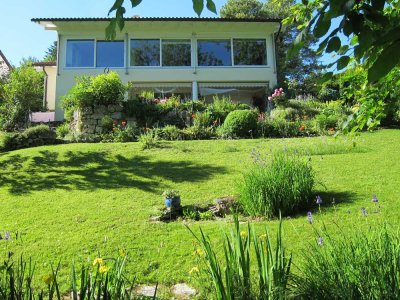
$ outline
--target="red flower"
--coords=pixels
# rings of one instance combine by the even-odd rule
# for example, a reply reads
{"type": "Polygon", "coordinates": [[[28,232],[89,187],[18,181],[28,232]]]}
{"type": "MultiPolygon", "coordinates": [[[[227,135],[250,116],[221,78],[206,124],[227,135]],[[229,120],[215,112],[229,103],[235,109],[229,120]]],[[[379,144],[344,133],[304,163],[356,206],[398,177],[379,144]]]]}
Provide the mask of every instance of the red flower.
{"type": "Polygon", "coordinates": [[[117,125],[117,121],[115,120],[113,120],[113,124],[116,125],[117,125]]]}
{"type": "Polygon", "coordinates": [[[127,120],[126,122],[125,120],[121,122],[122,126],[126,126],[127,122],[127,120]]]}
{"type": "Polygon", "coordinates": [[[301,127],[299,129],[300,132],[303,132],[305,130],[305,126],[303,125],[301,125],[301,127]]]}

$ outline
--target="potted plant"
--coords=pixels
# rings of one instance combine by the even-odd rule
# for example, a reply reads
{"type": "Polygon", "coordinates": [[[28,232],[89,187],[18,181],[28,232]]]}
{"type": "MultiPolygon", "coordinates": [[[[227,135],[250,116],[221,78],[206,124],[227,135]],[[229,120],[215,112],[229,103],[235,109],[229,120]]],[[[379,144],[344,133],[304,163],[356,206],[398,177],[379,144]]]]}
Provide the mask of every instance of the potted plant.
{"type": "Polygon", "coordinates": [[[179,192],[175,190],[165,190],[162,195],[165,199],[165,204],[167,208],[175,208],[180,207],[181,201],[179,192]]]}

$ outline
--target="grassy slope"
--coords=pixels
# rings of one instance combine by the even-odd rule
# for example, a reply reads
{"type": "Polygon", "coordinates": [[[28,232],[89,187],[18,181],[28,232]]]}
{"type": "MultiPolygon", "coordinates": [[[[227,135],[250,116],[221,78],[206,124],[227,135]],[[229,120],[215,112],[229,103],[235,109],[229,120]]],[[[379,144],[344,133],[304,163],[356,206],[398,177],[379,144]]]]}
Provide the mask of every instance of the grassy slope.
{"type": "MultiPolygon", "coordinates": [[[[93,259],[99,252],[105,255],[116,254],[119,248],[126,248],[131,256],[130,271],[136,273],[140,281],[159,281],[167,284],[180,281],[188,281],[188,272],[195,263],[193,255],[194,239],[181,221],[168,224],[150,223],[148,218],[164,205],[160,195],[165,188],[175,188],[181,192],[183,204],[208,203],[216,197],[235,193],[235,183],[240,177],[240,171],[250,163],[250,151],[255,147],[264,153],[272,147],[296,147],[312,153],[312,163],[318,173],[318,179],[327,187],[317,186],[326,205],[334,197],[337,204],[335,211],[330,204],[323,209],[324,221],[332,232],[339,234],[351,227],[388,220],[393,225],[398,224],[400,211],[399,189],[400,185],[400,130],[385,130],[380,132],[364,134],[356,140],[357,146],[352,148],[352,142],[322,138],[278,140],[198,141],[173,142],[165,143],[163,148],[141,151],[137,143],[125,144],[77,144],[32,148],[0,155],[0,232],[7,230],[24,232],[23,241],[7,243],[0,241],[0,253],[5,253],[5,249],[32,255],[38,263],[38,274],[46,274],[50,262],[56,263],[60,258],[64,266],[69,266],[72,259],[93,259]],[[369,214],[367,218],[361,218],[360,208],[365,207],[371,212],[373,206],[370,200],[373,194],[378,194],[382,208],[380,214],[369,214]],[[339,230],[333,222],[339,222],[342,226],[339,230]]],[[[284,222],[285,232],[289,247],[297,252],[315,239],[313,227],[306,223],[305,213],[284,222]]],[[[194,228],[200,225],[216,239],[227,225],[225,220],[191,223],[194,228]]],[[[267,224],[273,231],[278,221],[257,222],[257,228],[267,224]]],[[[316,214],[315,228],[322,228],[321,218],[316,214]]],[[[66,270],[62,273],[64,289],[68,278],[68,274],[66,270]]]]}

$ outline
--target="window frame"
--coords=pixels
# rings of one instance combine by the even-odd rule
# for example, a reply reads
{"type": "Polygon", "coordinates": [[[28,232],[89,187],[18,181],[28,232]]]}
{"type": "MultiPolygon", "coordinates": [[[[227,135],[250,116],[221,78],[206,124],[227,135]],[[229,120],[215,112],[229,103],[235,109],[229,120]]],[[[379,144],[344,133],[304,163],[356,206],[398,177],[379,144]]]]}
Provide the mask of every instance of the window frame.
{"type": "Polygon", "coordinates": [[[160,38],[160,57],[161,63],[160,67],[162,68],[173,69],[184,69],[193,68],[192,62],[193,46],[190,38],[160,38]],[[188,66],[164,66],[163,63],[163,41],[167,41],[169,40],[175,41],[179,40],[183,41],[187,41],[190,46],[190,65],[188,66]]]}
{"type": "Polygon", "coordinates": [[[232,38],[232,63],[234,67],[243,68],[268,68],[270,67],[268,61],[268,40],[267,38],[245,37],[247,38],[232,38]],[[259,65],[237,65],[236,66],[234,56],[235,58],[234,47],[234,40],[261,40],[265,41],[265,63],[267,64],[259,65]]]}
{"type": "Polygon", "coordinates": [[[65,46],[65,64],[64,68],[67,69],[92,69],[96,68],[96,39],[92,39],[88,38],[82,39],[73,38],[69,39],[66,39],[65,46]],[[93,61],[93,65],[91,66],[67,66],[67,62],[68,46],[68,42],[71,41],[93,41],[93,56],[94,54],[93,61]]]}
{"type": "Polygon", "coordinates": [[[114,40],[110,41],[102,39],[96,39],[95,44],[96,42],[95,53],[95,68],[98,69],[102,69],[106,68],[113,69],[124,69],[126,65],[126,51],[125,40],[121,39],[122,40],[114,40]],[[122,42],[123,44],[123,66],[117,67],[113,66],[113,67],[108,66],[104,67],[101,67],[97,66],[97,43],[100,42],[106,42],[110,43],[115,42],[122,42]]]}
{"type": "Polygon", "coordinates": [[[131,69],[135,69],[148,68],[153,69],[158,68],[162,68],[162,51],[161,46],[162,48],[161,42],[161,38],[130,38],[129,41],[129,48],[128,46],[129,52],[129,63],[128,67],[131,69]],[[159,65],[155,66],[138,66],[132,65],[132,56],[131,58],[132,42],[134,40],[158,40],[159,42],[159,59],[160,57],[159,65]]]}
{"type": "Polygon", "coordinates": [[[197,65],[196,67],[201,68],[230,68],[234,67],[233,61],[233,57],[232,38],[224,38],[214,37],[210,38],[202,37],[196,39],[197,50],[196,54],[197,58],[196,57],[197,65]],[[222,41],[224,40],[229,41],[231,47],[230,52],[231,65],[213,66],[204,66],[199,64],[199,41],[222,41]]]}

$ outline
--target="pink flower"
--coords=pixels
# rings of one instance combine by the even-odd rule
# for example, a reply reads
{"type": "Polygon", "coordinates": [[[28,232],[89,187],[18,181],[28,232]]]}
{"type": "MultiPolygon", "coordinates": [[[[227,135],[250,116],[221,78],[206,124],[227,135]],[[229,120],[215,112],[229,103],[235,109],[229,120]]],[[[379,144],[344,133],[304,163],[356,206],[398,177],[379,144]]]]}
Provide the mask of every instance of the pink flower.
{"type": "Polygon", "coordinates": [[[279,91],[282,92],[283,92],[283,88],[280,88],[279,91]]]}
{"type": "Polygon", "coordinates": [[[271,96],[267,98],[269,99],[267,100],[272,101],[272,97],[271,96]]]}

